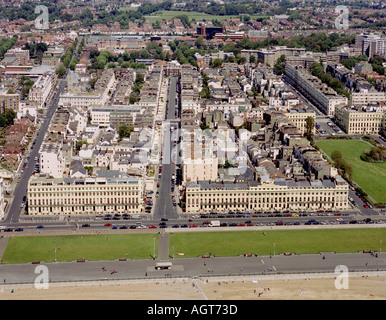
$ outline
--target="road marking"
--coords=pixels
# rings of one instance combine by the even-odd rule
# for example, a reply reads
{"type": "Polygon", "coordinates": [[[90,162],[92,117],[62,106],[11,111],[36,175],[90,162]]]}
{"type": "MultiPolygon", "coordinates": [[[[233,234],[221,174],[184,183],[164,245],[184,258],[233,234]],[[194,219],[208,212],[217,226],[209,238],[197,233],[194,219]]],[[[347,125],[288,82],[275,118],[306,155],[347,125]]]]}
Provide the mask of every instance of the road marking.
{"type": "Polygon", "coordinates": [[[264,264],[264,261],[261,259],[262,264],[264,264]]]}
{"type": "Polygon", "coordinates": [[[272,266],[273,270],[276,271],[276,270],[275,266],[272,266]]]}

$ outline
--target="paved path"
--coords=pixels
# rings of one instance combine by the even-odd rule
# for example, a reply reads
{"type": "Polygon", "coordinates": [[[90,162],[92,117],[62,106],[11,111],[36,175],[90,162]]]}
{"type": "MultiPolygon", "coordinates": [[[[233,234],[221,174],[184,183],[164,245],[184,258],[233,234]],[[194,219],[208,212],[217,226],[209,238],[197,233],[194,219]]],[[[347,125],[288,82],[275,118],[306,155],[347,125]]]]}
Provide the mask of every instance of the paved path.
{"type": "MultiPolygon", "coordinates": [[[[145,260],[109,261],[63,262],[45,264],[49,272],[49,277],[52,283],[65,282],[121,280],[150,279],[156,279],[172,277],[177,278],[215,277],[233,276],[270,275],[274,277],[289,274],[322,273],[334,273],[337,266],[342,265],[347,266],[349,273],[386,271],[386,253],[378,254],[378,258],[366,253],[341,254],[325,253],[325,260],[321,254],[283,256],[285,255],[267,256],[256,256],[246,257],[242,256],[232,257],[186,258],[169,259],[173,264],[170,270],[155,270],[156,261],[149,259],[145,260]],[[116,270],[115,274],[110,272],[116,270]]],[[[0,280],[6,279],[6,284],[33,284],[39,274],[36,270],[37,265],[30,264],[0,264],[0,280]]]]}
{"type": "Polygon", "coordinates": [[[169,233],[167,233],[166,234],[165,229],[159,229],[161,230],[159,236],[158,255],[157,259],[161,261],[165,261],[169,260],[169,233]]]}

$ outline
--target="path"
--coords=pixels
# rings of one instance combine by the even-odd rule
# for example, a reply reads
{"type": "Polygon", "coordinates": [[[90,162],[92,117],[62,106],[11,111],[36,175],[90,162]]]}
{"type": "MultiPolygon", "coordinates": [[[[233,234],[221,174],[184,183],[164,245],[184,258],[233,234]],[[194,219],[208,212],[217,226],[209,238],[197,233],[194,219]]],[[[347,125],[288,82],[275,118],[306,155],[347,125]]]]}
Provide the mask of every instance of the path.
{"type": "Polygon", "coordinates": [[[161,261],[165,261],[169,260],[169,233],[167,233],[166,234],[165,229],[160,229],[159,240],[158,255],[157,259],[161,261]]]}

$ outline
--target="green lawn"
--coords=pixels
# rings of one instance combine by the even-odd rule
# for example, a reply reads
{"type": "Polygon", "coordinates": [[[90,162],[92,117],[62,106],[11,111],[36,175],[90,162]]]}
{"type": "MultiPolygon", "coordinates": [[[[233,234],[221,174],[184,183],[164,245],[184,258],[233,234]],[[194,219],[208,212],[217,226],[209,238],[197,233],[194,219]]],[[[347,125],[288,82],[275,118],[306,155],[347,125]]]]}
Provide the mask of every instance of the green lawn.
{"type": "Polygon", "coordinates": [[[371,163],[363,161],[360,158],[361,152],[370,150],[372,146],[363,141],[357,140],[326,140],[317,142],[317,144],[327,155],[331,156],[331,153],[335,150],[339,150],[342,152],[343,158],[350,164],[353,169],[352,179],[376,201],[380,203],[386,202],[386,163],[371,163]]]}
{"type": "Polygon", "coordinates": [[[155,237],[156,255],[158,251],[158,234],[126,234],[124,235],[102,235],[46,236],[25,236],[11,237],[8,242],[3,258],[3,263],[26,263],[36,261],[53,262],[55,257],[54,249],[57,248],[56,257],[57,261],[73,261],[78,259],[95,260],[113,260],[121,258],[142,259],[150,259],[154,252],[154,239],[155,237]]]}
{"type": "MultiPolygon", "coordinates": [[[[216,20],[224,20],[232,18],[240,18],[240,16],[236,15],[223,15],[225,16],[217,15],[212,15],[200,12],[195,12],[173,11],[169,11],[161,10],[163,11],[158,11],[153,13],[150,15],[144,16],[145,19],[150,21],[153,22],[160,21],[163,19],[168,20],[180,15],[186,15],[190,22],[193,18],[197,21],[206,20],[218,19],[216,20]]],[[[250,15],[251,19],[255,20],[258,18],[264,18],[269,16],[259,15],[250,15]]]]}
{"type": "Polygon", "coordinates": [[[344,229],[342,230],[302,230],[268,231],[220,232],[176,233],[170,235],[170,246],[169,253],[173,256],[173,245],[174,247],[174,258],[182,257],[177,253],[184,253],[183,257],[195,257],[210,253],[215,256],[235,256],[250,253],[258,255],[268,255],[273,254],[275,245],[275,254],[282,254],[286,252],[290,252],[298,254],[316,254],[320,252],[338,252],[336,253],[356,252],[364,250],[370,250],[379,251],[380,239],[385,244],[386,236],[385,229],[344,229]]]}

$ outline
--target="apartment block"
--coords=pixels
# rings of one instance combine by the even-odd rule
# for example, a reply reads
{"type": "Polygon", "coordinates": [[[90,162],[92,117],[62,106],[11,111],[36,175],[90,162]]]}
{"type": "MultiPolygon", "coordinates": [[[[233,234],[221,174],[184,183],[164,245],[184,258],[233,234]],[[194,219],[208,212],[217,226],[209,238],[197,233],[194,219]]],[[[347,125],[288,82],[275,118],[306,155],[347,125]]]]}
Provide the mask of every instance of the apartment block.
{"type": "Polygon", "coordinates": [[[228,183],[224,182],[212,182],[206,181],[192,182],[187,185],[186,192],[186,212],[192,213],[217,211],[217,212],[240,211],[257,211],[312,210],[343,210],[348,208],[348,185],[339,175],[334,179],[328,179],[312,181],[305,180],[301,181],[278,179],[275,181],[266,181],[262,182],[256,181],[228,183]]]}
{"type": "Polygon", "coordinates": [[[347,105],[348,101],[347,97],[337,94],[334,90],[323,83],[316,77],[312,75],[303,68],[294,66],[287,64],[286,67],[286,75],[295,87],[308,99],[313,103],[327,115],[330,116],[334,116],[335,107],[339,105],[347,105]]]}
{"type": "Polygon", "coordinates": [[[118,129],[122,125],[133,126],[136,118],[141,113],[144,108],[143,106],[133,105],[125,105],[127,106],[119,105],[117,107],[116,105],[103,107],[104,106],[93,106],[90,108],[91,122],[92,124],[96,124],[100,127],[107,127],[111,124],[118,129]]]}
{"type": "Polygon", "coordinates": [[[213,145],[213,141],[209,141],[210,139],[204,135],[192,133],[185,134],[181,144],[182,156],[182,162],[183,182],[186,183],[190,181],[215,180],[218,178],[218,159],[214,152],[213,145]]]}
{"type": "MultiPolygon", "coordinates": [[[[308,117],[312,117],[315,121],[316,123],[316,115],[314,111],[305,109],[303,108],[293,108],[283,114],[288,118],[290,123],[294,124],[299,130],[299,132],[303,134],[306,133],[307,128],[306,127],[306,120],[308,117]]],[[[313,133],[315,133],[315,128],[313,128],[313,133]]]]}
{"type": "Polygon", "coordinates": [[[39,176],[32,177],[29,182],[27,195],[28,201],[28,214],[32,216],[51,215],[113,214],[117,213],[122,214],[136,214],[141,213],[143,207],[142,192],[142,181],[138,177],[126,176],[121,174],[115,175],[111,171],[109,175],[76,179],[72,178],[53,179],[39,176]]]}
{"type": "Polygon", "coordinates": [[[339,106],[336,108],[335,117],[336,121],[344,130],[348,134],[379,134],[382,129],[382,122],[384,122],[386,118],[386,111],[385,107],[370,107],[372,106],[357,107],[339,106]]]}
{"type": "MultiPolygon", "coordinates": [[[[100,79],[96,82],[95,86],[95,90],[93,92],[83,91],[82,88],[77,87],[73,87],[71,91],[65,93],[60,96],[59,105],[69,107],[74,106],[83,107],[87,107],[91,105],[105,105],[108,101],[110,97],[109,92],[115,84],[115,72],[111,69],[107,69],[103,74],[100,79]]],[[[72,85],[67,86],[71,89],[72,85]]],[[[70,79],[72,77],[67,77],[70,79]]]]}
{"type": "Polygon", "coordinates": [[[364,93],[360,92],[354,92],[350,95],[349,104],[351,106],[360,106],[375,105],[379,103],[386,102],[386,93],[384,92],[378,92],[374,91],[376,92],[368,92],[364,93]]]}
{"type": "Polygon", "coordinates": [[[13,94],[6,91],[2,91],[4,92],[0,92],[0,113],[4,113],[9,110],[13,110],[15,113],[19,112],[20,106],[20,94],[16,93],[13,94]]]}
{"type": "Polygon", "coordinates": [[[281,55],[288,57],[297,56],[301,55],[305,53],[305,48],[289,48],[285,46],[278,46],[268,49],[263,48],[259,50],[241,50],[241,56],[246,58],[246,61],[249,61],[251,55],[255,56],[257,62],[257,59],[261,60],[264,64],[268,64],[273,67],[277,60],[281,55]]]}
{"type": "Polygon", "coordinates": [[[35,102],[36,102],[42,107],[44,107],[47,100],[54,89],[55,87],[56,77],[55,73],[48,73],[44,75],[39,77],[38,79],[31,88],[29,92],[29,100],[35,102]]]}

